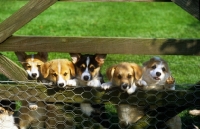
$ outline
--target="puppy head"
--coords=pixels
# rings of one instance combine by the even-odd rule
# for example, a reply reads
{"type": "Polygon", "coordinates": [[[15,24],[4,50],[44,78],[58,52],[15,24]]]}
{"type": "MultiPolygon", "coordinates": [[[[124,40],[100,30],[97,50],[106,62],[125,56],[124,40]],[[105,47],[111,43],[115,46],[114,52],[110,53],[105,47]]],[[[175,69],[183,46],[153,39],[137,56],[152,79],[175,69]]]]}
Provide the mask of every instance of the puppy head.
{"type": "Polygon", "coordinates": [[[144,75],[144,79],[147,78],[149,78],[154,81],[159,82],[165,82],[166,80],[170,75],[170,71],[168,65],[166,61],[158,57],[154,57],[152,58],[148,61],[144,63],[143,64],[144,75]]]}
{"type": "Polygon", "coordinates": [[[134,63],[130,63],[124,62],[113,66],[109,68],[108,68],[106,73],[109,80],[112,82],[113,86],[117,86],[121,87],[121,89],[126,91],[126,90],[130,89],[133,84],[134,83],[141,78],[142,74],[142,68],[138,65],[134,63]]]}
{"type": "Polygon", "coordinates": [[[23,67],[27,72],[30,78],[31,76],[31,79],[37,79],[40,75],[39,67],[45,62],[46,62],[48,57],[48,53],[43,52],[39,52],[36,54],[28,55],[24,52],[15,52],[15,53],[18,58],[18,59],[21,63],[23,67]]]}
{"type": "Polygon", "coordinates": [[[4,108],[0,106],[0,119],[3,119],[5,115],[6,116],[9,116],[14,114],[14,112],[12,111],[7,110],[4,108]]]}
{"type": "Polygon", "coordinates": [[[90,55],[88,54],[84,55],[77,53],[70,53],[72,60],[72,61],[75,65],[76,69],[77,78],[82,80],[83,81],[87,81],[85,82],[92,80],[93,78],[98,77],[100,71],[100,67],[104,64],[104,61],[106,57],[106,54],[100,54],[90,55]]]}
{"type": "Polygon", "coordinates": [[[43,76],[45,78],[51,82],[53,82],[53,84],[59,86],[57,87],[62,87],[66,86],[66,81],[74,77],[75,77],[75,70],[74,66],[72,62],[66,59],[57,59],[44,63],[41,67],[41,69],[40,69],[43,76]]]}

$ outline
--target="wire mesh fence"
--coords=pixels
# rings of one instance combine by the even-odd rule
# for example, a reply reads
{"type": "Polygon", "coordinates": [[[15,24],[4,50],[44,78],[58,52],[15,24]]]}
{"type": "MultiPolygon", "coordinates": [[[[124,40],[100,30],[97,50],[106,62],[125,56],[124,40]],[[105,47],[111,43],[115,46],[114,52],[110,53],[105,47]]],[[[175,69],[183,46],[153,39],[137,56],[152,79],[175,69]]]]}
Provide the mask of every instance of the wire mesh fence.
{"type": "MultiPolygon", "coordinates": [[[[53,129],[58,128],[58,129],[81,128],[134,128],[140,129],[151,128],[155,128],[159,129],[163,128],[176,128],[181,127],[185,129],[199,126],[199,116],[188,115],[189,109],[197,109],[200,107],[199,94],[199,84],[186,84],[181,86],[186,87],[190,87],[186,90],[178,90],[172,91],[164,90],[160,91],[156,90],[148,90],[138,89],[134,94],[128,94],[120,88],[116,87],[106,90],[100,88],[90,87],[68,87],[62,88],[49,86],[48,83],[43,83],[35,81],[20,81],[12,78],[19,78],[15,69],[11,70],[7,70],[5,67],[12,68],[17,66],[11,66],[11,60],[6,60],[8,59],[3,57],[4,61],[0,71],[9,71],[8,75],[2,73],[13,80],[4,81],[0,81],[0,94],[1,106],[10,112],[14,117],[16,126],[23,128],[49,128],[53,129]],[[83,113],[81,104],[89,104],[96,110],[90,115],[83,113]],[[129,125],[127,126],[128,121],[129,125]]],[[[21,73],[26,72],[23,69],[19,69],[21,73]]],[[[1,116],[0,120],[4,119],[1,116]]],[[[0,126],[0,128],[6,129],[5,128],[0,126]]]]}
{"type": "MultiPolygon", "coordinates": [[[[55,88],[57,89],[48,88],[42,84],[26,82],[9,83],[1,82],[0,86],[1,90],[1,100],[6,100],[10,102],[10,104],[6,106],[10,107],[11,105],[16,103],[16,108],[12,111],[15,111],[15,116],[20,124],[32,127],[41,128],[123,128],[119,125],[120,119],[120,115],[123,112],[127,112],[127,119],[129,115],[133,115],[135,120],[128,128],[167,128],[167,124],[169,120],[173,118],[171,123],[181,124],[180,118],[174,118],[181,112],[193,107],[197,108],[200,104],[199,99],[200,92],[195,88],[199,89],[199,85],[192,86],[195,90],[191,89],[186,91],[154,91],[156,90],[147,91],[139,90],[134,93],[135,94],[129,95],[118,88],[114,88],[107,91],[101,89],[88,87],[71,88],[67,89],[55,88]],[[95,105],[98,111],[89,116],[81,112],[80,103],[85,103],[86,102],[95,105]],[[36,109],[30,107],[31,103],[33,107],[35,103],[39,107],[36,109]]],[[[188,128],[192,128],[192,124],[188,125],[184,123],[183,127],[188,128]]],[[[193,124],[198,123],[198,119],[193,118],[193,124]]],[[[172,124],[171,128],[177,126],[172,124]]]]}

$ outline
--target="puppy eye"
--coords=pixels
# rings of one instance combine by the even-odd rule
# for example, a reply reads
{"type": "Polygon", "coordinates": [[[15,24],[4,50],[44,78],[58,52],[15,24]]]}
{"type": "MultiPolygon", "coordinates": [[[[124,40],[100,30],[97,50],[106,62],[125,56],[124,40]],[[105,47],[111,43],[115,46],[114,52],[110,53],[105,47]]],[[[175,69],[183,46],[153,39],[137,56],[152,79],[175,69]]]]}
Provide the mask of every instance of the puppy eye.
{"type": "Polygon", "coordinates": [[[67,73],[65,71],[64,76],[67,76],[67,73]]]}
{"type": "Polygon", "coordinates": [[[118,75],[118,79],[121,79],[123,77],[120,75],[118,75]]]}
{"type": "Polygon", "coordinates": [[[163,67],[162,70],[164,72],[167,70],[163,67]]]}
{"type": "Polygon", "coordinates": [[[57,74],[55,73],[51,74],[55,77],[57,77],[57,74]]]}
{"type": "Polygon", "coordinates": [[[90,71],[92,71],[93,72],[95,68],[96,67],[91,66],[93,67],[90,67],[90,71]]]}
{"type": "Polygon", "coordinates": [[[37,65],[37,67],[40,67],[42,65],[37,65]]]}
{"type": "Polygon", "coordinates": [[[127,77],[129,80],[132,76],[133,75],[128,75],[127,77]]]}
{"type": "Polygon", "coordinates": [[[83,65],[80,66],[81,71],[84,71],[85,70],[85,66],[83,65]]]}
{"type": "Polygon", "coordinates": [[[26,67],[31,68],[31,66],[29,65],[26,67]]]}
{"type": "Polygon", "coordinates": [[[154,65],[150,68],[155,69],[156,67],[156,65],[154,65]]]}

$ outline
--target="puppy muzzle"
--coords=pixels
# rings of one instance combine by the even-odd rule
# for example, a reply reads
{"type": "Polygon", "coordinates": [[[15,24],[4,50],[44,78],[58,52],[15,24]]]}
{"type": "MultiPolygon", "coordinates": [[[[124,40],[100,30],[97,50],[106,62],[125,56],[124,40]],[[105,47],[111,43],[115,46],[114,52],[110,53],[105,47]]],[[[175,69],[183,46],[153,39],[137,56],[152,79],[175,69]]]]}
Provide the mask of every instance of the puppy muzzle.
{"type": "Polygon", "coordinates": [[[130,85],[127,83],[123,83],[122,85],[121,83],[121,88],[122,90],[126,90],[130,89],[130,85]]]}

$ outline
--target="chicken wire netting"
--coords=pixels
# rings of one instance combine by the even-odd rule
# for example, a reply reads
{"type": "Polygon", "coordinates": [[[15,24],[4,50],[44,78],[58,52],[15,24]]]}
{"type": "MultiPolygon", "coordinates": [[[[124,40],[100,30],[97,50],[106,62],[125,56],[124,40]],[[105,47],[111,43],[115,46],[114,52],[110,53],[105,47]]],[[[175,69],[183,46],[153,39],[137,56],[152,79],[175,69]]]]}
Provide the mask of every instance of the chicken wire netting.
{"type": "MultiPolygon", "coordinates": [[[[198,108],[199,102],[199,92],[195,90],[183,91],[164,91],[160,92],[154,91],[144,91],[140,90],[136,91],[133,95],[129,95],[123,92],[119,89],[111,89],[105,92],[101,89],[97,89],[88,87],[71,89],[49,88],[40,84],[31,82],[17,82],[13,83],[9,82],[1,82],[1,101],[7,101],[6,106],[4,102],[1,106],[8,108],[13,111],[17,121],[16,122],[22,121],[26,123],[31,122],[26,127],[37,128],[98,128],[122,128],[119,124],[118,108],[117,107],[121,106],[123,112],[128,112],[129,114],[128,108],[136,110],[137,111],[133,113],[144,115],[136,122],[131,124],[129,128],[167,128],[167,121],[172,118],[174,118],[175,123],[181,122],[179,120],[173,117],[181,113],[183,114],[187,112],[187,109],[198,108]],[[81,111],[80,104],[80,103],[84,102],[91,103],[97,110],[90,116],[88,116],[81,111]],[[35,104],[39,107],[36,109],[30,107],[30,102],[32,106],[35,104]],[[12,105],[16,104],[15,107],[12,105]]],[[[183,121],[181,123],[183,128],[191,128],[195,125],[198,126],[199,118],[189,115],[190,119],[187,117],[188,120],[192,121],[192,123],[188,123],[183,121]]],[[[195,88],[199,88],[199,85],[193,87],[195,88]]]]}
{"type": "MultiPolygon", "coordinates": [[[[138,128],[158,128],[158,129],[171,127],[175,128],[180,126],[175,124],[181,123],[181,128],[185,129],[198,128],[199,124],[199,115],[192,115],[188,112],[193,109],[199,109],[199,84],[185,84],[177,85],[177,87],[184,87],[184,89],[179,89],[175,91],[162,91],[150,90],[146,91],[141,89],[130,95],[118,88],[112,88],[108,90],[104,90],[100,88],[88,87],[79,87],[71,88],[73,87],[63,88],[51,87],[46,84],[28,80],[26,81],[16,81],[10,80],[5,76],[4,71],[1,75],[0,88],[0,92],[1,106],[7,110],[12,112],[15,119],[15,125],[27,128],[50,128],[54,129],[57,128],[61,129],[76,128],[138,128]],[[96,110],[89,116],[83,113],[80,104],[83,103],[90,103],[96,110]],[[135,121],[128,126],[124,126],[131,116],[131,111],[134,115],[133,116],[135,121]],[[122,112],[127,115],[126,119],[121,124],[120,120],[122,112]],[[170,123],[174,123],[171,126],[170,123]],[[169,122],[170,120],[174,122],[169,122]],[[34,106],[37,105],[37,108],[34,106]]],[[[114,63],[121,61],[111,61],[107,61],[114,63]]],[[[103,73],[105,76],[105,69],[103,73]]]]}

